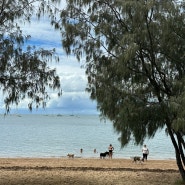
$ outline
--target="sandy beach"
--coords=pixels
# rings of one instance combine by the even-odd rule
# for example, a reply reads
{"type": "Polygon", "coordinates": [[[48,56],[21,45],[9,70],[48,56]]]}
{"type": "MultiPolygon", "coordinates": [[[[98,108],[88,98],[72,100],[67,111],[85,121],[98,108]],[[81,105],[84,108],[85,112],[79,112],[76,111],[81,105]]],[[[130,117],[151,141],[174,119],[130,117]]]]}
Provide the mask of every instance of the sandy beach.
{"type": "Polygon", "coordinates": [[[71,159],[67,158],[0,158],[0,185],[68,185],[134,185],[155,185],[166,184],[171,185],[179,183],[181,179],[175,160],[149,160],[141,164],[139,163],[133,163],[131,159],[103,159],[81,158],[77,158],[71,159]]]}

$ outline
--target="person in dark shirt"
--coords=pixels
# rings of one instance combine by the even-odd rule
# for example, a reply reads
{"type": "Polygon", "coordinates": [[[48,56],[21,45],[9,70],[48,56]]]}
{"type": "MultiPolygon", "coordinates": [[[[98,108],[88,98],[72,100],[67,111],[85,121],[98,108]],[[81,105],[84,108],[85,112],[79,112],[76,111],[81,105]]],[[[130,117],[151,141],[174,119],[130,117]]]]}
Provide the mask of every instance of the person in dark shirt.
{"type": "Polygon", "coordinates": [[[114,148],[111,143],[108,148],[109,152],[109,158],[113,159],[112,158],[114,148]]]}

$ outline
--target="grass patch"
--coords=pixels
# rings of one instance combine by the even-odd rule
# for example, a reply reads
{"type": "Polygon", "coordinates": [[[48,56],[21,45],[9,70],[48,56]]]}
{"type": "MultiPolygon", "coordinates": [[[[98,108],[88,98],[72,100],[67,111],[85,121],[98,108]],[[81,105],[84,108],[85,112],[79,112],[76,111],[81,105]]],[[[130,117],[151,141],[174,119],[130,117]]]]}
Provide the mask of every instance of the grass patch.
{"type": "Polygon", "coordinates": [[[182,179],[178,179],[174,184],[175,185],[185,185],[185,183],[182,179]]]}

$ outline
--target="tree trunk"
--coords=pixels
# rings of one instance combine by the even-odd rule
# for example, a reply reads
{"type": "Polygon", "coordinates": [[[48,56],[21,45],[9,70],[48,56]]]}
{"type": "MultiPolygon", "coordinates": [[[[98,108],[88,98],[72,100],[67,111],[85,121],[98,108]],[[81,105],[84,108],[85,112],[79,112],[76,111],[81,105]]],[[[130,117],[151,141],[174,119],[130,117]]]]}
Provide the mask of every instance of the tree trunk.
{"type": "MultiPolygon", "coordinates": [[[[182,163],[180,149],[179,151],[179,147],[175,139],[172,131],[170,127],[168,127],[168,132],[172,141],[173,145],[175,149],[176,155],[176,162],[180,173],[183,181],[185,182],[185,171],[182,163]]],[[[182,155],[183,156],[184,156],[183,152],[182,155]]]]}
{"type": "Polygon", "coordinates": [[[184,182],[185,182],[185,171],[182,164],[181,157],[179,156],[181,156],[179,152],[177,150],[176,152],[176,159],[177,165],[179,169],[179,171],[184,182]]]}
{"type": "Polygon", "coordinates": [[[183,162],[183,165],[185,165],[185,158],[182,146],[184,147],[183,142],[184,144],[184,140],[182,136],[178,131],[177,134],[176,132],[178,142],[179,150],[182,162],[183,162]]]}

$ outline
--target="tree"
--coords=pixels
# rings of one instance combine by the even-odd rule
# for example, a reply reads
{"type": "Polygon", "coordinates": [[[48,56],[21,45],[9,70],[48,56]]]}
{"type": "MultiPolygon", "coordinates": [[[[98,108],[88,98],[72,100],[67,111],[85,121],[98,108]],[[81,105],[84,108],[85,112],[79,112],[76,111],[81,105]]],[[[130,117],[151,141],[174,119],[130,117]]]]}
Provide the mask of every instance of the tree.
{"type": "Polygon", "coordinates": [[[60,22],[52,22],[61,30],[62,36],[62,44],[67,54],[75,54],[78,60],[85,59],[85,66],[88,79],[88,90],[93,100],[97,100],[98,108],[102,115],[113,121],[113,125],[116,131],[121,134],[120,140],[123,147],[133,138],[136,144],[142,144],[146,137],[150,138],[154,136],[157,130],[165,127],[172,141],[175,151],[177,164],[183,180],[185,181],[185,169],[184,171],[185,159],[184,153],[185,145],[184,139],[185,131],[185,113],[184,109],[185,103],[185,29],[184,1],[166,0],[167,1],[154,0],[150,1],[146,0],[100,0],[68,0],[66,8],[62,10],[60,22]]]}
{"type": "Polygon", "coordinates": [[[27,42],[30,36],[24,35],[21,29],[21,24],[26,22],[30,22],[32,16],[37,16],[38,18],[46,13],[50,12],[50,17],[54,13],[54,9],[50,6],[51,1],[36,0],[19,0],[14,1],[10,0],[1,0],[0,5],[0,89],[4,94],[4,100],[6,107],[6,113],[8,113],[12,104],[18,105],[20,101],[26,98],[30,98],[29,108],[31,111],[33,103],[38,107],[41,103],[44,108],[49,97],[47,92],[48,88],[57,89],[60,91],[60,80],[56,73],[55,69],[50,69],[47,64],[47,63],[55,58],[57,61],[56,55],[54,50],[47,50],[42,48],[38,49],[33,46],[28,46],[27,42]]]}

